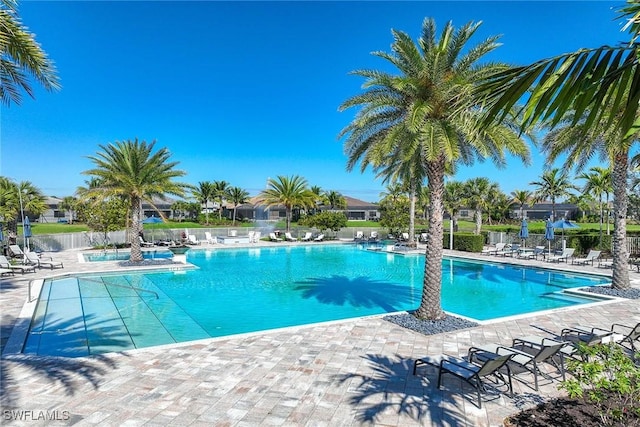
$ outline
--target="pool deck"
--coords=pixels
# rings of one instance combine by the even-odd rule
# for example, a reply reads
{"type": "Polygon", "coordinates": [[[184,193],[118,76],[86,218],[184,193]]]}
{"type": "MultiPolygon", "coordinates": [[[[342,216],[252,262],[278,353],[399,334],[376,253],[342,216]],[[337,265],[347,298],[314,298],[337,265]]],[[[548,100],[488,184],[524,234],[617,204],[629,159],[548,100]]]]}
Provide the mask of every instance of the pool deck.
{"type": "MultiPolygon", "coordinates": [[[[0,362],[2,418],[6,425],[201,426],[340,426],[374,424],[378,426],[500,426],[506,416],[559,394],[557,383],[543,379],[537,392],[527,384],[514,380],[514,398],[493,394],[484,395],[482,410],[475,405],[475,393],[459,381],[446,376],[443,390],[437,390],[435,370],[422,369],[417,377],[411,374],[415,358],[443,353],[464,356],[470,346],[493,342],[509,344],[513,338],[542,333],[533,324],[556,332],[566,326],[581,324],[606,327],[615,321],[633,325],[640,321],[640,304],[638,300],[621,300],[591,306],[562,309],[543,314],[487,323],[481,326],[427,337],[376,317],[318,324],[245,335],[73,359],[4,354],[7,340],[26,301],[29,281],[55,275],[110,270],[114,263],[79,263],[77,250],[52,254],[55,259],[64,262],[65,268],[5,277],[0,280],[1,331],[3,356],[0,362]]],[[[501,262],[567,269],[582,272],[610,274],[612,270],[479,255],[445,251],[445,254],[501,262]]],[[[632,285],[640,288],[640,273],[631,272],[632,285]]],[[[261,242],[252,246],[298,244],[261,242]]],[[[226,246],[202,244],[201,249],[226,246]]]]}

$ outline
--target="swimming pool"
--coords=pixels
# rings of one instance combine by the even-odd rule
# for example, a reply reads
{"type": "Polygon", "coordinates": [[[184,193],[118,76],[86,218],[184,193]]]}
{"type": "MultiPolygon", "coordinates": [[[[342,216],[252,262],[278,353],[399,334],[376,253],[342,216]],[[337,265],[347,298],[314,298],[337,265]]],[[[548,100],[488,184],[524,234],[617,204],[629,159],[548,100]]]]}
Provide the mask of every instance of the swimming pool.
{"type": "MultiPolygon", "coordinates": [[[[123,252],[111,252],[101,253],[83,254],[85,262],[119,261],[130,260],[130,252],[125,251],[123,252]]],[[[143,250],[142,253],[144,259],[168,259],[172,258],[173,254],[170,250],[157,250],[143,250]]]]}
{"type": "MultiPolygon", "coordinates": [[[[420,304],[424,266],[424,256],[404,256],[363,250],[354,245],[299,246],[189,251],[187,260],[201,268],[194,270],[173,272],[85,275],[45,280],[24,349],[25,353],[68,356],[79,356],[272,329],[282,327],[415,309],[420,304]]],[[[497,264],[445,259],[443,263],[442,307],[450,312],[477,319],[484,320],[591,302],[596,300],[563,294],[562,289],[606,283],[607,278],[497,264]]]]}

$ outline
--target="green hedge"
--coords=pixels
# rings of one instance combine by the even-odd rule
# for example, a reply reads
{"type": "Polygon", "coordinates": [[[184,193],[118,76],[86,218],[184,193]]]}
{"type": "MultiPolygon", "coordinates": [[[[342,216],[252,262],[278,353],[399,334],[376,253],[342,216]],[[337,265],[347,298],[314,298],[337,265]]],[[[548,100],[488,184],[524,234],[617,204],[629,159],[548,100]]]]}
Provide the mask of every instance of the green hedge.
{"type": "MultiPolygon", "coordinates": [[[[482,235],[477,235],[470,233],[465,233],[462,232],[458,233],[453,233],[453,245],[456,250],[471,252],[481,252],[485,241],[485,236],[481,234],[482,235]]],[[[444,233],[443,248],[449,249],[449,239],[450,233],[444,233]]]]}
{"type": "Polygon", "coordinates": [[[577,254],[585,254],[592,249],[601,250],[607,252],[611,252],[612,242],[612,235],[602,235],[602,244],[598,245],[599,239],[599,234],[590,234],[588,235],[583,235],[565,236],[567,243],[567,247],[575,248],[577,254]]]}

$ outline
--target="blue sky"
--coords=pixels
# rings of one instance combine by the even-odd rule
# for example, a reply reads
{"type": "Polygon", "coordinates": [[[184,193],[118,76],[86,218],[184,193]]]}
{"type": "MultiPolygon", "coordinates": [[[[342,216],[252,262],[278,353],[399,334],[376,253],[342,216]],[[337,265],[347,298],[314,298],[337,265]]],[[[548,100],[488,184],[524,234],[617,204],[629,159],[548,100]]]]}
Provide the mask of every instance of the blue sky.
{"type": "MultiPolygon", "coordinates": [[[[457,28],[470,21],[484,21],[472,43],[500,33],[502,46],[487,59],[523,65],[548,56],[628,40],[614,11],[622,2],[588,1],[559,2],[555,1],[291,2],[169,2],[27,1],[20,3],[20,16],[58,67],[63,89],[52,94],[37,88],[35,101],[26,97],[21,106],[1,107],[0,174],[18,181],[29,180],[47,195],[68,196],[88,178],[80,173],[93,166],[86,157],[95,154],[101,145],[128,139],[157,140],[157,147],[167,147],[186,174],[183,181],[193,184],[203,181],[223,180],[257,195],[269,177],[301,175],[314,185],[368,201],[377,201],[384,185],[372,172],[346,171],[346,159],[338,132],[355,117],[356,109],[338,112],[340,103],[361,91],[362,79],[348,73],[360,68],[388,69],[386,62],[369,54],[377,50],[390,51],[391,29],[403,30],[417,39],[424,17],[434,17],[440,29],[450,19],[457,28]]],[[[485,176],[499,183],[503,192],[524,189],[543,172],[544,160],[533,147],[533,162],[527,169],[517,160],[510,161],[506,169],[497,170],[489,161],[459,170],[456,180],[485,176]]]]}

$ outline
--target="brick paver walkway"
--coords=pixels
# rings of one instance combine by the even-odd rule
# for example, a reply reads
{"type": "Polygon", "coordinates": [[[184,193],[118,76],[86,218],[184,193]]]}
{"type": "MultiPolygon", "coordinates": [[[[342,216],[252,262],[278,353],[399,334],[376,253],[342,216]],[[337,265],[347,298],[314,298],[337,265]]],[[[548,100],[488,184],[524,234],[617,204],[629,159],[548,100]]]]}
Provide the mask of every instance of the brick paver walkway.
{"type": "MultiPolygon", "coordinates": [[[[509,344],[514,337],[540,333],[532,324],[558,332],[565,325],[581,324],[607,326],[613,322],[640,323],[640,302],[625,300],[591,307],[559,310],[548,314],[490,323],[452,333],[427,336],[399,327],[378,317],[319,324],[296,328],[74,359],[63,359],[4,354],[1,361],[2,422],[11,425],[59,425],[156,426],[172,425],[233,426],[278,425],[338,426],[372,424],[386,426],[436,425],[441,426],[499,426],[507,415],[559,394],[556,382],[543,379],[538,393],[526,383],[514,381],[516,396],[512,398],[490,392],[484,397],[482,409],[476,408],[474,391],[466,386],[460,394],[461,382],[446,376],[443,390],[437,390],[435,370],[422,368],[417,376],[412,375],[412,362],[419,357],[438,354],[465,355],[469,346],[492,342],[509,344]]],[[[26,299],[28,280],[38,276],[110,268],[105,264],[79,264],[74,250],[53,255],[65,263],[65,270],[46,270],[13,278],[2,278],[0,289],[3,347],[26,299]]]]}

